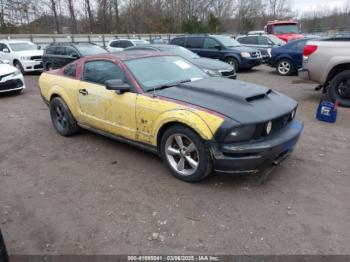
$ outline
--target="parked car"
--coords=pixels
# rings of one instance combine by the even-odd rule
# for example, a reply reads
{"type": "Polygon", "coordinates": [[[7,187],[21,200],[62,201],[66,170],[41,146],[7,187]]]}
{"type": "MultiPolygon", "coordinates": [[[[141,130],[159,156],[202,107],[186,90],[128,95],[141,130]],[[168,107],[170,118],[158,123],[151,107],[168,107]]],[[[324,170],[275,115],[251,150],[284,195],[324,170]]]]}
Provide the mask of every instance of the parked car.
{"type": "Polygon", "coordinates": [[[250,69],[262,63],[262,59],[260,51],[256,49],[248,47],[242,46],[239,42],[228,36],[222,35],[199,35],[197,36],[190,35],[186,36],[182,36],[176,37],[172,39],[170,44],[182,46],[196,53],[200,56],[214,59],[218,59],[234,66],[236,73],[241,69],[250,69]]]}
{"type": "Polygon", "coordinates": [[[202,180],[214,170],[225,173],[255,173],[264,165],[278,163],[286,158],[295,146],[302,131],[303,124],[294,119],[298,102],[268,88],[249,83],[231,80],[220,77],[211,77],[182,57],[166,53],[143,51],[85,57],[59,70],[41,74],[39,81],[40,91],[45,102],[49,105],[53,126],[60,135],[69,136],[76,134],[81,127],[142,148],[161,155],[170,172],[177,178],[190,182],[202,180]]]}
{"type": "Polygon", "coordinates": [[[53,43],[46,48],[43,57],[43,65],[46,71],[55,69],[60,68],[72,62],[73,61],[85,56],[92,55],[102,54],[108,52],[106,50],[94,44],[90,43],[53,43]]]}
{"type": "Polygon", "coordinates": [[[4,240],[1,230],[0,228],[0,262],[9,262],[8,254],[7,251],[4,240]]]}
{"type": "Polygon", "coordinates": [[[150,42],[145,40],[139,39],[113,39],[115,40],[111,40],[107,45],[107,50],[110,52],[119,52],[129,47],[136,46],[145,45],[150,44],[150,42]]]}
{"type": "Polygon", "coordinates": [[[304,48],[304,55],[303,66],[299,73],[300,78],[314,81],[320,85],[315,90],[321,90],[328,95],[329,99],[333,101],[333,102],[338,101],[342,107],[350,107],[350,38],[332,38],[330,39],[308,41],[307,44],[304,48]]]}
{"type": "Polygon", "coordinates": [[[131,47],[125,50],[126,51],[146,50],[151,51],[160,51],[171,52],[182,57],[186,59],[203,70],[207,73],[212,76],[221,76],[233,79],[236,79],[236,73],[233,66],[227,64],[218,60],[206,58],[202,58],[198,56],[198,55],[183,47],[175,45],[144,45],[146,46],[131,47]]]}
{"type": "Polygon", "coordinates": [[[154,38],[149,42],[152,44],[167,44],[168,43],[167,40],[165,40],[161,38],[154,38]]]}
{"type": "Polygon", "coordinates": [[[271,67],[276,68],[277,73],[283,76],[293,75],[293,73],[297,73],[298,69],[302,67],[303,55],[304,46],[309,39],[303,38],[304,39],[295,40],[288,43],[282,46],[275,48],[271,49],[271,57],[268,62],[271,67]]]}
{"type": "Polygon", "coordinates": [[[10,64],[16,67],[23,73],[37,71],[42,71],[43,69],[42,59],[43,51],[38,49],[38,46],[33,43],[29,41],[5,40],[0,40],[0,60],[6,60],[10,61],[10,64]]]}
{"type": "Polygon", "coordinates": [[[24,90],[25,88],[25,84],[23,76],[20,70],[17,68],[9,64],[5,63],[2,61],[0,61],[0,93],[11,92],[20,92],[24,90]]]}
{"type": "Polygon", "coordinates": [[[256,35],[239,36],[235,39],[243,45],[255,48],[259,50],[261,52],[262,56],[263,62],[267,63],[269,59],[271,54],[271,50],[272,48],[284,45],[286,42],[282,40],[274,35],[258,34],[254,34],[256,35]]]}

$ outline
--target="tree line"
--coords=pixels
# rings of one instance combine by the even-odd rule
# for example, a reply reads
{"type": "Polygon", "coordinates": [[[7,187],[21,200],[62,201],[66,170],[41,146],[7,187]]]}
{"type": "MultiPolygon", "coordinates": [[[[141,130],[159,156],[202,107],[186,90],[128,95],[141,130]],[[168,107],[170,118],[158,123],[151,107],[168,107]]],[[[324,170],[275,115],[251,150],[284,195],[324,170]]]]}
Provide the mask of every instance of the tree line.
{"type": "MultiPolygon", "coordinates": [[[[298,16],[291,11],[291,0],[0,0],[0,33],[109,33],[113,34],[122,33],[134,34],[141,33],[185,33],[244,32],[252,30],[261,30],[268,20],[287,19],[298,16]]],[[[349,8],[342,10],[336,10],[329,14],[318,12],[300,18],[307,27],[322,28],[326,16],[328,19],[326,25],[340,26],[349,24],[349,8]]]]}

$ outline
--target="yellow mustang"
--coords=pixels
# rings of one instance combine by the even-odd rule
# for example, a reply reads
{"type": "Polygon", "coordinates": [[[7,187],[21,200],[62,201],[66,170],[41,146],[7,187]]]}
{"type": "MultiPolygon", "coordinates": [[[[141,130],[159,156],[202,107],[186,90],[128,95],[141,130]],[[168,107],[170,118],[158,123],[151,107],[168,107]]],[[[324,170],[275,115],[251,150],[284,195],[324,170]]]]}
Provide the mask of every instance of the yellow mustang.
{"type": "Polygon", "coordinates": [[[39,84],[42,97],[49,106],[53,125],[58,133],[64,136],[71,136],[83,128],[120,140],[124,141],[161,155],[173,175],[178,178],[190,182],[202,180],[213,171],[228,173],[256,173],[262,166],[282,161],[293,149],[302,131],[303,124],[294,119],[297,103],[293,100],[267,88],[247,83],[216,77],[211,77],[183,58],[170,54],[158,52],[143,52],[135,51],[116,54],[107,54],[82,58],[60,69],[43,73],[40,78],[39,84]]]}

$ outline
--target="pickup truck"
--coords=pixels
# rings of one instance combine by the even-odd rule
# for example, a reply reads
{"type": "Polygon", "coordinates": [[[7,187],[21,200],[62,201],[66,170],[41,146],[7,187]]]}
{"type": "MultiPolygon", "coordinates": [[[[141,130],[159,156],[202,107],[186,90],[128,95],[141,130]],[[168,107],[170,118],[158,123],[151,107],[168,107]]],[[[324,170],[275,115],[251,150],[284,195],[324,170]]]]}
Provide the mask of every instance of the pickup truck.
{"type": "Polygon", "coordinates": [[[302,69],[300,69],[298,74],[301,79],[314,81],[320,85],[315,90],[322,90],[332,102],[338,101],[341,106],[346,107],[350,107],[350,38],[331,38],[333,39],[328,39],[308,41],[304,48],[303,65],[302,69]]]}

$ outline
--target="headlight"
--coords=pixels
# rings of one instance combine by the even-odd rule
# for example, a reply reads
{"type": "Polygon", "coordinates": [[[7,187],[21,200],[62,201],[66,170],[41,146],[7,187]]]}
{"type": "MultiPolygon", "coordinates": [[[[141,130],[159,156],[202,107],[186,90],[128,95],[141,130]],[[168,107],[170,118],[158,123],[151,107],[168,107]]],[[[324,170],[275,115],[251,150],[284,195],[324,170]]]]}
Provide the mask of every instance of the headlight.
{"type": "Polygon", "coordinates": [[[221,74],[213,70],[209,69],[203,69],[204,72],[211,76],[221,76],[221,74]]]}
{"type": "Polygon", "coordinates": [[[17,76],[21,74],[21,71],[20,70],[16,70],[12,75],[12,77],[13,77],[17,76]]]}
{"type": "Polygon", "coordinates": [[[272,121],[270,121],[266,124],[265,129],[265,134],[268,135],[271,133],[273,126],[273,125],[272,121]]]}
{"type": "Polygon", "coordinates": [[[21,60],[30,60],[30,57],[22,56],[24,57],[20,57],[21,60]]]}
{"type": "Polygon", "coordinates": [[[293,120],[295,118],[296,114],[296,109],[294,109],[291,114],[291,120],[293,120]]]}
{"type": "Polygon", "coordinates": [[[250,58],[251,56],[252,55],[248,52],[241,52],[241,57],[246,58],[250,58]]]}
{"type": "Polygon", "coordinates": [[[252,139],[256,128],[255,125],[249,125],[245,126],[242,126],[233,128],[225,138],[224,142],[228,143],[233,142],[239,142],[246,141],[252,139]]]}

